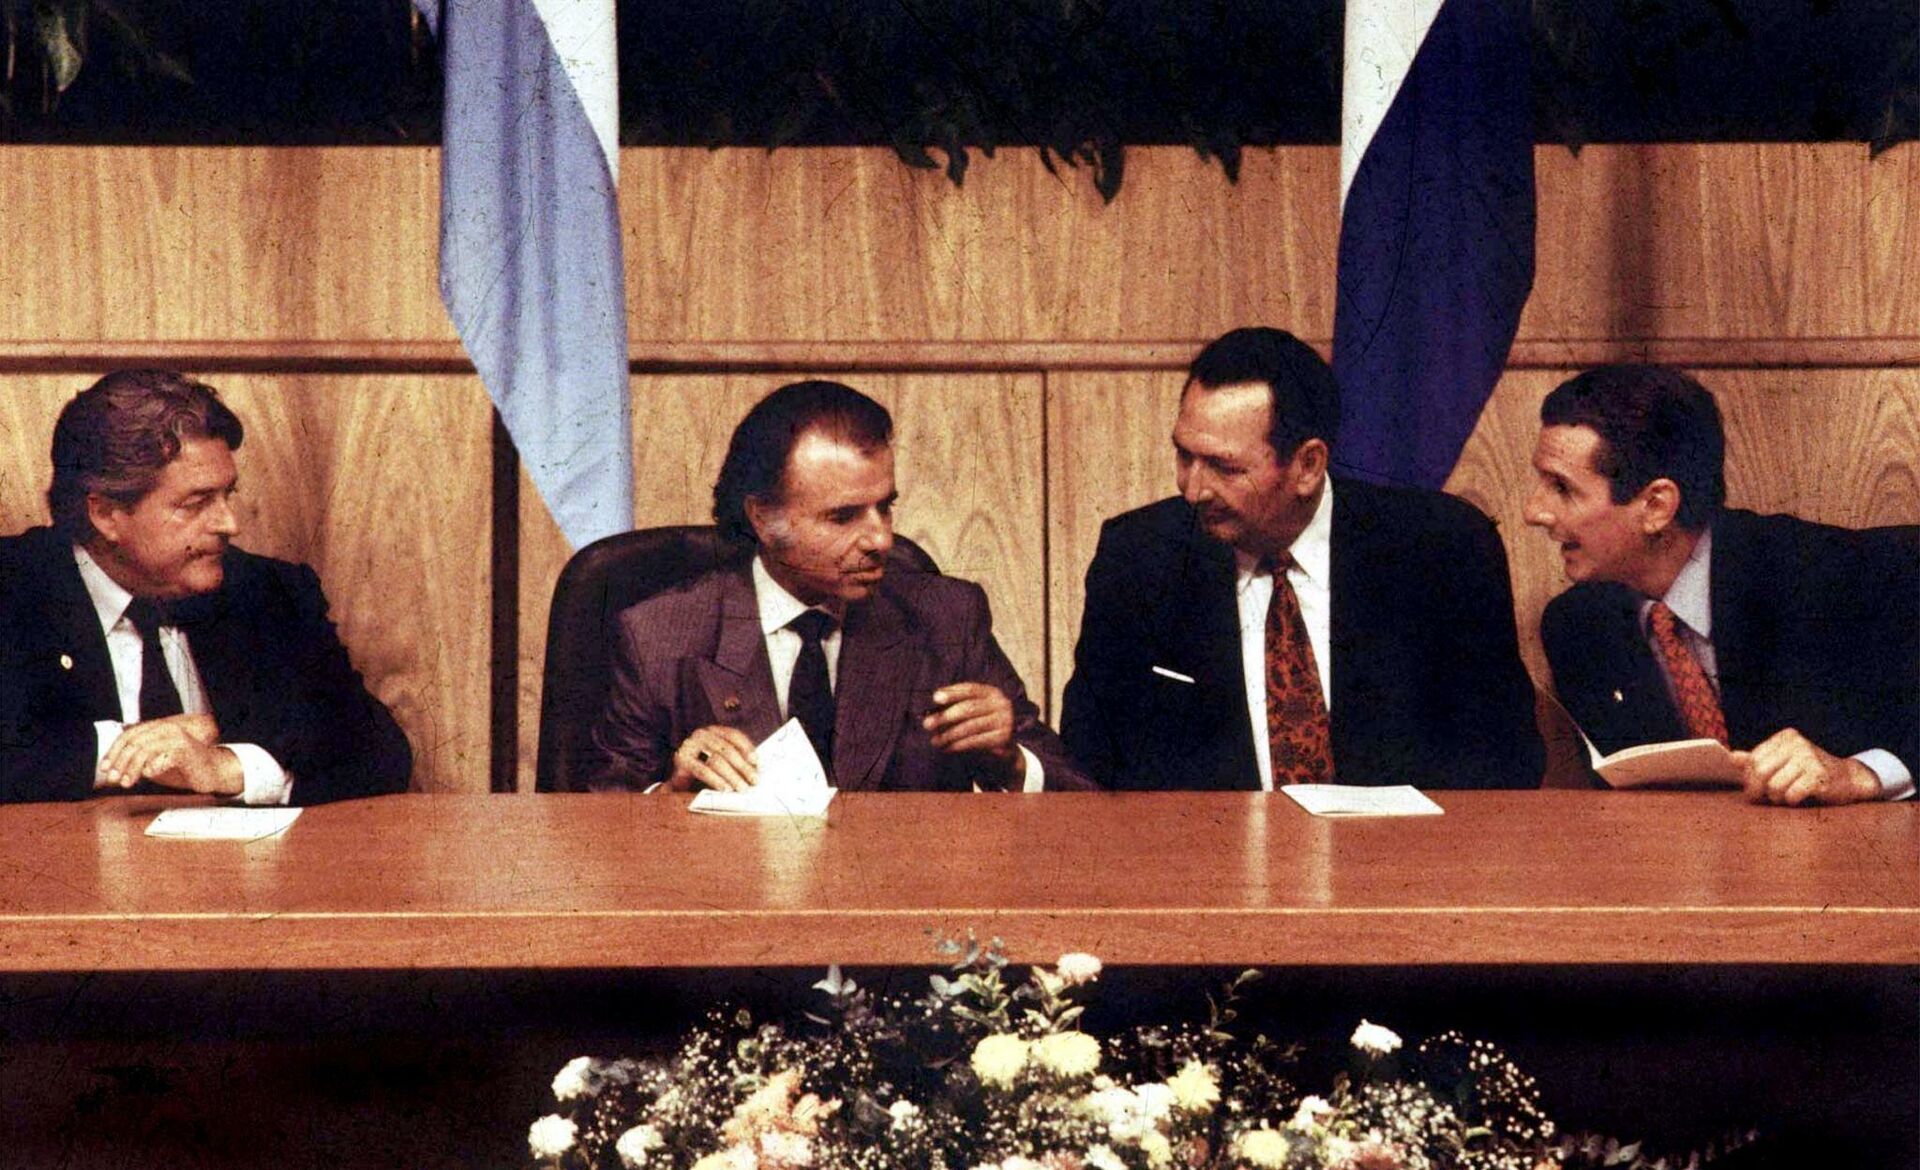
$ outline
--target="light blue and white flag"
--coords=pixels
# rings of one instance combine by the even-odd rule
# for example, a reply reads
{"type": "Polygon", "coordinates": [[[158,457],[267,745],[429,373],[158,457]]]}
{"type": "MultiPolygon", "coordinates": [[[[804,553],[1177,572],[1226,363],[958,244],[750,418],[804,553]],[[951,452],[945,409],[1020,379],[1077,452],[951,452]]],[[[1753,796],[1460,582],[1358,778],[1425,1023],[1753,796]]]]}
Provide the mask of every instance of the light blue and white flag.
{"type": "Polygon", "coordinates": [[[440,287],[450,316],[538,491],[574,548],[632,526],[632,484],[625,295],[617,196],[618,90],[614,0],[414,0],[443,45],[444,87],[440,287]]]}
{"type": "Polygon", "coordinates": [[[1516,0],[1347,0],[1342,114],[1342,212],[1333,364],[1343,390],[1343,422],[1334,458],[1342,471],[1373,481],[1439,488],[1450,473],[1505,365],[1533,279],[1535,210],[1527,7],[1516,0]]]}

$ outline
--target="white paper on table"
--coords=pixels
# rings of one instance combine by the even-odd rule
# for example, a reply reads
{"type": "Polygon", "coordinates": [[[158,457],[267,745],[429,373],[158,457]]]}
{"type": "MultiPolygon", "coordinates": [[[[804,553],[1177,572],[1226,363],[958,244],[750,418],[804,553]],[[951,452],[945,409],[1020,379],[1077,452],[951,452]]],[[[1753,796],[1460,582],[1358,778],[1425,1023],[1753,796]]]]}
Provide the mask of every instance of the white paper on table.
{"type": "Polygon", "coordinates": [[[1283,786],[1279,789],[1312,815],[1332,817],[1413,816],[1441,815],[1444,809],[1411,785],[1382,786],[1378,787],[1329,784],[1295,784],[1283,786]]]}
{"type": "Polygon", "coordinates": [[[799,721],[791,718],[755,748],[756,784],[745,791],[731,792],[709,789],[696,793],[689,811],[740,816],[822,816],[837,790],[828,785],[826,771],[799,721]]]}
{"type": "Polygon", "coordinates": [[[251,841],[273,836],[283,832],[296,820],[302,810],[298,808],[268,807],[198,807],[169,809],[159,813],[144,831],[147,836],[174,839],[251,841]]]}

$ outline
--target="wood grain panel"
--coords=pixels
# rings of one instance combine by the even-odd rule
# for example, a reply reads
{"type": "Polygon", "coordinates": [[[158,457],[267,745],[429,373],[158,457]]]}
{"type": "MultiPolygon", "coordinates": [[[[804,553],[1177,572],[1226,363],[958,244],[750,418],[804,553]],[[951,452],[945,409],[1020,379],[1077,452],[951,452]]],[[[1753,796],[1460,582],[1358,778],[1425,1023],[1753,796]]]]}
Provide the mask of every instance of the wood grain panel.
{"type": "MultiPolygon", "coordinates": [[[[1044,537],[1041,378],[1028,374],[827,375],[866,392],[891,410],[895,421],[896,481],[901,494],[896,530],[921,544],[948,572],[983,584],[993,608],[995,634],[1039,703],[1046,693],[1044,537]]],[[[641,376],[633,379],[636,526],[710,522],[712,485],[734,426],[755,401],[794,377],[775,373],[725,376],[641,376]]],[[[549,604],[569,548],[524,476],[521,496],[520,787],[532,787],[549,604]]]]}
{"type": "MultiPolygon", "coordinates": [[[[488,730],[488,406],[472,377],[281,377],[238,375],[213,379],[248,429],[238,457],[240,544],[249,550],[311,564],[321,576],[342,638],[373,692],[392,708],[416,750],[415,789],[435,791],[486,791],[488,730]]],[[[95,376],[0,377],[0,532],[45,522],[46,448],[60,406],[95,376]]]]}
{"type": "Polygon", "coordinates": [[[1909,143],[1871,160],[1864,145],[1744,144],[1592,147],[1575,156],[1555,146],[1536,151],[1539,199],[1538,266],[1534,294],[1521,323],[1522,338],[1674,338],[1863,337],[1913,334],[1920,325],[1906,262],[1920,215],[1920,188],[1913,180],[1919,150],[1909,143]]]}
{"type": "Polygon", "coordinates": [[[15,339],[442,339],[451,335],[437,292],[438,151],[424,149],[37,147],[0,147],[0,254],[9,258],[0,298],[0,337],[15,339]]]}
{"type": "Polygon", "coordinates": [[[1248,152],[1238,186],[1185,148],[1129,151],[1127,182],[1115,203],[1105,206],[1083,174],[1050,175],[1031,152],[1009,152],[973,166],[962,189],[935,172],[909,170],[885,150],[647,150],[623,154],[622,183],[631,330],[636,339],[776,340],[788,338],[920,340],[1162,339],[1207,336],[1251,320],[1286,319],[1321,335],[1331,331],[1337,154],[1328,148],[1248,152]]]}

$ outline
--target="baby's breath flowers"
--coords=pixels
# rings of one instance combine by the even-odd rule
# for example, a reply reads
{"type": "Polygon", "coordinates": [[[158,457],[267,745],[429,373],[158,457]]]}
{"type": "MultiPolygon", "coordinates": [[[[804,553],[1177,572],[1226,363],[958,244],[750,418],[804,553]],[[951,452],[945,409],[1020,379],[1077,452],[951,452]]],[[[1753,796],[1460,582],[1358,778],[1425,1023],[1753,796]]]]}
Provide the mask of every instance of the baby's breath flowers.
{"type": "Polygon", "coordinates": [[[1350,1042],[1354,1048],[1372,1056],[1384,1056],[1402,1047],[1402,1038],[1389,1029],[1369,1022],[1363,1019],[1353,1033],[1350,1042]]]}
{"type": "Polygon", "coordinates": [[[557,1101],[564,1102],[574,1099],[588,1092],[589,1086],[588,1076],[592,1063],[589,1057],[581,1056],[569,1061],[556,1075],[552,1083],[552,1091],[557,1101]]]}

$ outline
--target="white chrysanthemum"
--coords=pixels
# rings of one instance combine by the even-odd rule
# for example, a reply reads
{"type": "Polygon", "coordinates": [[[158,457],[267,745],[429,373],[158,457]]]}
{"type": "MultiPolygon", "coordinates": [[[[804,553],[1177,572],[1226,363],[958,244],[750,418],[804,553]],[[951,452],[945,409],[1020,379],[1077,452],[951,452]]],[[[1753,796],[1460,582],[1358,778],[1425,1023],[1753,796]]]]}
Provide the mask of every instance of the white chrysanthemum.
{"type": "Polygon", "coordinates": [[[1173,1150],[1170,1140],[1158,1130],[1148,1130],[1140,1140],[1139,1145],[1151,1166],[1159,1167],[1169,1165],[1173,1159],[1173,1150]]]}
{"type": "Polygon", "coordinates": [[[1042,1164],[1032,1159],[1019,1155],[1008,1155],[1000,1164],[999,1170],[1045,1170],[1042,1164]]]}
{"type": "Polygon", "coordinates": [[[1111,1148],[1104,1144],[1096,1144],[1088,1149],[1082,1163],[1091,1170],[1128,1170],[1125,1164],[1111,1148]]]}
{"type": "Polygon", "coordinates": [[[1209,1112],[1219,1099],[1219,1086],[1214,1074],[1208,1066],[1198,1060],[1189,1060],[1166,1084],[1172,1093],[1175,1105],[1190,1113],[1203,1114],[1209,1112]]]}
{"type": "Polygon", "coordinates": [[[1045,1035],[1033,1043],[1031,1053],[1034,1062],[1047,1071],[1061,1077],[1078,1077],[1091,1075],[1097,1068],[1101,1057],[1100,1045],[1096,1038],[1084,1032],[1070,1031],[1045,1035]]]}
{"type": "Polygon", "coordinates": [[[1279,1131],[1266,1128],[1259,1128],[1242,1133],[1234,1142],[1234,1149],[1240,1159],[1263,1170],[1279,1170],[1286,1162],[1290,1147],[1287,1137],[1279,1131]]]}
{"type": "Polygon", "coordinates": [[[1080,985],[1094,981],[1100,975],[1102,968],[1101,960],[1092,954],[1080,952],[1070,952],[1059,957],[1056,966],[1056,972],[1065,983],[1070,986],[1080,985]]]}
{"type": "Polygon", "coordinates": [[[631,1170],[637,1170],[645,1164],[648,1153],[665,1145],[663,1136],[655,1126],[642,1124],[631,1128],[622,1133],[615,1143],[615,1150],[624,1165],[631,1170]]]}
{"type": "Polygon", "coordinates": [[[550,1114],[542,1117],[533,1123],[529,1130],[528,1143],[533,1157],[541,1160],[557,1159],[575,1144],[577,1128],[574,1122],[564,1117],[550,1114]]]}
{"type": "Polygon", "coordinates": [[[557,1101],[566,1102],[584,1094],[588,1091],[588,1082],[587,1075],[592,1063],[589,1057],[581,1056],[569,1061],[556,1075],[552,1083],[552,1090],[557,1101]]]}
{"type": "Polygon", "coordinates": [[[1321,1123],[1321,1119],[1333,1113],[1335,1109],[1323,1098],[1316,1095],[1309,1095],[1301,1100],[1297,1107],[1295,1115],[1289,1123],[1291,1128],[1303,1131],[1316,1127],[1321,1123]]]}
{"type": "Polygon", "coordinates": [[[1124,1143],[1137,1142],[1150,1127],[1142,1104],[1134,1093],[1124,1088],[1112,1085],[1081,1097],[1077,1107],[1098,1125],[1104,1126],[1112,1139],[1124,1143]]]}
{"type": "Polygon", "coordinates": [[[753,1149],[748,1145],[743,1144],[730,1146],[702,1157],[693,1164],[692,1170],[756,1170],[758,1161],[753,1149]]]}
{"type": "Polygon", "coordinates": [[[1001,1033],[987,1036],[980,1041],[973,1052],[970,1062],[972,1069],[984,1085],[1006,1088],[1012,1085],[1026,1065],[1029,1052],[1029,1042],[1012,1034],[1001,1033]]]}
{"type": "Polygon", "coordinates": [[[894,1101],[889,1107],[888,1111],[893,1127],[897,1128],[903,1126],[919,1115],[920,1109],[911,1101],[904,1099],[894,1101]]]}
{"type": "Polygon", "coordinates": [[[1169,1117],[1176,1103],[1175,1095],[1168,1085],[1160,1082],[1149,1082],[1138,1086],[1132,1091],[1140,1103],[1143,1113],[1149,1121],[1157,1125],[1169,1117]]]}
{"type": "Polygon", "coordinates": [[[1356,1049],[1374,1056],[1384,1056],[1402,1047],[1402,1038],[1387,1028],[1372,1024],[1363,1019],[1354,1032],[1350,1042],[1356,1049]]]}

